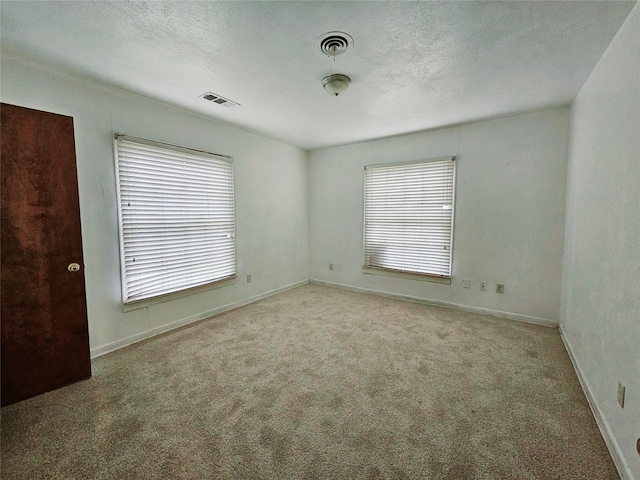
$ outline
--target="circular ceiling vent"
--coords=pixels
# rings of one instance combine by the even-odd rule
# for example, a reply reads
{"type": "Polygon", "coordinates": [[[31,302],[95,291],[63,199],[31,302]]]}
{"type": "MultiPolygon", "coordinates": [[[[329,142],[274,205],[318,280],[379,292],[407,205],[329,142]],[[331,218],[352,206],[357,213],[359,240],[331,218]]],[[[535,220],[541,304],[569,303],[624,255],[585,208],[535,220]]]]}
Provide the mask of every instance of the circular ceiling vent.
{"type": "Polygon", "coordinates": [[[328,32],[320,36],[317,41],[317,45],[323,55],[333,57],[343,54],[349,47],[353,45],[353,38],[347,33],[336,31],[328,32]]]}

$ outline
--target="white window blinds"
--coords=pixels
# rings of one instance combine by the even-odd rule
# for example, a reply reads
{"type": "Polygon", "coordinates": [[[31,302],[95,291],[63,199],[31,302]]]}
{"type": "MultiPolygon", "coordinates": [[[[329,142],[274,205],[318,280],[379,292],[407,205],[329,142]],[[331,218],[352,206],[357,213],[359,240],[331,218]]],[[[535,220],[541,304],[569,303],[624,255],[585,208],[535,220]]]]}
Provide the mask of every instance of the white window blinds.
{"type": "Polygon", "coordinates": [[[455,156],[406,164],[374,165],[365,167],[364,268],[388,270],[448,278],[451,274],[455,180],[455,156]]]}
{"type": "Polygon", "coordinates": [[[230,158],[116,134],[116,158],[121,246],[123,295],[124,303],[129,303],[199,286],[233,277],[236,272],[234,193],[232,162],[230,158]]]}

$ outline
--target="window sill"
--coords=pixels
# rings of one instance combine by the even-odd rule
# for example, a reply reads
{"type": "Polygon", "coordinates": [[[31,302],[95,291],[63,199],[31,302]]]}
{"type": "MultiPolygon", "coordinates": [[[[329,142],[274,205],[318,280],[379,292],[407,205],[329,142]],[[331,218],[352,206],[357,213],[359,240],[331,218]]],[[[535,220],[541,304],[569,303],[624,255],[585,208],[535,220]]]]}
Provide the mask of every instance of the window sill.
{"type": "Polygon", "coordinates": [[[437,283],[448,285],[451,285],[451,277],[442,277],[420,274],[399,271],[365,267],[362,270],[363,274],[376,275],[388,276],[407,279],[437,283]]]}
{"type": "Polygon", "coordinates": [[[237,277],[235,274],[234,276],[218,281],[179,291],[159,296],[123,304],[122,307],[124,312],[128,312],[144,308],[169,301],[203,292],[236,284],[237,282],[237,277]]]}

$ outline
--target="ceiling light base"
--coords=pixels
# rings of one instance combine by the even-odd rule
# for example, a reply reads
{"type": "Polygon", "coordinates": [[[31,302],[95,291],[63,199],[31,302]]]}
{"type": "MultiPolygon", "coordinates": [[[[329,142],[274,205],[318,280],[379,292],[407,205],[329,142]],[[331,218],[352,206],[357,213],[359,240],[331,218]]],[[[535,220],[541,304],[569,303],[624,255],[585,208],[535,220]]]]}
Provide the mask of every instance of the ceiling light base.
{"type": "Polygon", "coordinates": [[[323,87],[327,93],[331,96],[339,96],[345,93],[350,85],[351,79],[347,76],[343,74],[333,74],[323,78],[322,83],[323,87]]]}

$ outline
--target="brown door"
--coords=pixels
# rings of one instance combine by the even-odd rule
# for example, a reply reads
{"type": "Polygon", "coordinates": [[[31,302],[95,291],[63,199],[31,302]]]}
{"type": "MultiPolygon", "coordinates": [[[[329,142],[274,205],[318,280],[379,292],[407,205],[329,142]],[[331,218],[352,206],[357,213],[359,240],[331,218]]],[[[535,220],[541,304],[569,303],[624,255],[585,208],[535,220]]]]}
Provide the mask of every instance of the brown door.
{"type": "Polygon", "coordinates": [[[77,181],[73,118],[6,104],[1,105],[1,271],[1,404],[5,406],[89,377],[91,373],[77,181]]]}

